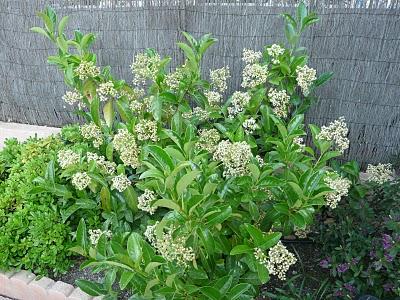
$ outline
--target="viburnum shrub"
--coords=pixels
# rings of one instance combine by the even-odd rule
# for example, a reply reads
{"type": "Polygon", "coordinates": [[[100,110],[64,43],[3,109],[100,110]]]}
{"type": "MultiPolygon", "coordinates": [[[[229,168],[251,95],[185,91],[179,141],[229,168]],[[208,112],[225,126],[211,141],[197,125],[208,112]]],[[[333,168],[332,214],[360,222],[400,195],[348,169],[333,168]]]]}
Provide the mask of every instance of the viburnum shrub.
{"type": "MultiPolygon", "coordinates": [[[[77,245],[72,249],[88,258],[83,267],[91,267],[95,272],[104,271],[106,275],[102,284],[79,280],[78,285],[90,294],[117,298],[114,282],[119,282],[120,289],[129,289],[136,299],[250,299],[258,294],[258,285],[268,282],[270,274],[284,280],[286,271],[297,261],[280,240],[282,235],[289,234],[295,229],[303,229],[312,222],[316,210],[325,205],[335,207],[350,184],[327,166],[328,160],[341,155],[348,145],[346,124],[342,118],[322,128],[310,125],[313,147],[307,146],[303,113],[315,102],[314,90],[330,78],[330,72],[317,76],[316,71],[307,65],[306,49],[299,46],[301,33],[318,19],[314,13],[308,13],[305,5],[299,4],[296,16],[284,15],[288,46],[268,45],[261,51],[243,50],[244,71],[241,89],[227,96],[227,81],[231,75],[227,66],[212,70],[204,78],[200,63],[206,52],[216,41],[209,33],[198,39],[183,31],[186,42],[177,43],[185,56],[185,62],[170,73],[166,70],[171,58],[162,58],[153,48],[135,55],[132,63],[133,85],[112,77],[109,67],[103,68],[96,66],[96,56],[89,49],[96,36],[75,31],[72,39],[67,38],[64,30],[68,16],[59,22],[53,10],[48,7],[40,16],[44,22],[44,28],[32,28],[50,39],[58,48],[58,54],[47,59],[63,71],[66,84],[70,89],[62,99],[74,106],[87,122],[80,127],[80,137],[91,143],[90,148],[59,152],[55,167],[71,197],[78,204],[92,199],[103,209],[104,227],[87,232],[85,221],[81,221],[76,234],[77,245]]],[[[80,139],[72,132],[73,139],[80,139]]],[[[85,208],[75,206],[72,210],[85,208]]]]}

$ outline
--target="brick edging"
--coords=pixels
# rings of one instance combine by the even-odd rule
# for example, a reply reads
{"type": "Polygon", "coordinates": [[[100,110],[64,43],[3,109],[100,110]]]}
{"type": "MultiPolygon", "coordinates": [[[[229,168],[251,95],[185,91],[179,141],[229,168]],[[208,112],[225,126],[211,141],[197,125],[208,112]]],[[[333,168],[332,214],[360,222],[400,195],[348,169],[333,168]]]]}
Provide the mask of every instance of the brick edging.
{"type": "Polygon", "coordinates": [[[47,277],[42,277],[38,280],[36,280],[36,275],[28,271],[22,270],[18,272],[9,271],[11,272],[0,272],[0,295],[20,300],[99,300],[103,298],[101,296],[93,297],[87,294],[80,289],[61,281],[54,282],[56,281],[47,277]]]}

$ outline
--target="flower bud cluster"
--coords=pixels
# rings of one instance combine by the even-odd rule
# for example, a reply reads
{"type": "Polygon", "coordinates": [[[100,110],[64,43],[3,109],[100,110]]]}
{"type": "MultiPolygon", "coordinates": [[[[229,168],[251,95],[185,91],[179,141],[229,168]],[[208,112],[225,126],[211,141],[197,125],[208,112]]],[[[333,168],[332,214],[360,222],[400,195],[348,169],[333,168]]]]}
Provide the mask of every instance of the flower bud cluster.
{"type": "Polygon", "coordinates": [[[87,173],[85,172],[76,172],[72,177],[71,183],[75,186],[75,188],[79,190],[83,190],[91,183],[91,179],[87,173]]]}
{"type": "Polygon", "coordinates": [[[242,56],[242,60],[247,64],[252,64],[256,63],[261,59],[262,55],[262,53],[258,51],[256,51],[249,49],[243,49],[242,56]]]}
{"type": "Polygon", "coordinates": [[[126,175],[122,174],[121,174],[112,178],[112,182],[111,189],[113,190],[115,189],[121,192],[125,191],[131,184],[131,182],[127,177],[126,175]]]}
{"type": "Polygon", "coordinates": [[[243,127],[246,134],[253,134],[255,130],[256,130],[260,127],[257,124],[256,120],[253,118],[251,117],[247,119],[242,123],[242,127],[243,127]]]}
{"type": "Polygon", "coordinates": [[[67,91],[66,93],[62,98],[66,103],[70,105],[74,105],[75,103],[80,102],[83,98],[83,96],[76,90],[72,91],[67,91]]]}
{"type": "Polygon", "coordinates": [[[150,140],[155,142],[158,140],[157,131],[157,123],[156,121],[143,119],[143,120],[138,121],[140,122],[135,125],[135,130],[137,135],[137,139],[140,141],[145,141],[150,140]]]}
{"type": "Polygon", "coordinates": [[[107,231],[103,231],[100,229],[89,229],[88,234],[89,232],[89,239],[92,245],[95,246],[96,246],[100,238],[103,234],[108,238],[111,238],[112,236],[112,232],[108,230],[107,231]]]}
{"type": "Polygon", "coordinates": [[[133,168],[137,168],[140,164],[139,158],[140,150],[137,145],[134,136],[126,129],[119,129],[117,134],[114,136],[113,141],[114,148],[120,153],[120,158],[125,166],[130,166],[133,168]]]}
{"type": "Polygon", "coordinates": [[[255,63],[256,64],[249,64],[244,67],[242,74],[243,79],[242,82],[241,86],[244,88],[254,88],[258,86],[259,85],[266,83],[268,78],[268,71],[267,66],[263,66],[259,64],[255,63]]]}
{"type": "Polygon", "coordinates": [[[209,117],[210,116],[209,112],[205,110],[200,107],[194,107],[192,111],[183,113],[182,117],[186,119],[190,119],[195,118],[200,120],[201,121],[206,121],[209,117]]]}
{"type": "Polygon", "coordinates": [[[374,165],[368,164],[366,172],[368,177],[368,181],[373,182],[380,184],[393,180],[393,174],[394,172],[390,163],[386,164],[379,163],[378,165],[374,165]]]}
{"type": "Polygon", "coordinates": [[[336,150],[342,153],[349,148],[349,140],[347,137],[349,131],[346,123],[344,117],[340,117],[339,119],[332,122],[327,126],[322,126],[320,132],[317,136],[317,139],[333,142],[336,150]]]}
{"type": "Polygon", "coordinates": [[[218,144],[213,156],[213,159],[222,161],[224,167],[224,171],[223,173],[224,177],[230,177],[243,176],[249,173],[248,165],[253,157],[250,146],[245,141],[232,143],[227,140],[223,140],[218,144]]]}
{"type": "Polygon", "coordinates": [[[286,274],[289,269],[291,265],[295,264],[297,261],[295,255],[288,251],[286,247],[285,247],[280,240],[276,245],[269,249],[268,254],[268,261],[266,265],[270,275],[277,275],[280,280],[286,280],[286,274]]]}
{"type": "Polygon", "coordinates": [[[327,186],[333,190],[332,192],[328,193],[325,197],[326,201],[326,205],[330,207],[331,209],[335,209],[336,208],[338,203],[340,202],[341,198],[348,195],[348,190],[350,189],[351,185],[351,181],[346,178],[341,177],[340,175],[335,172],[328,172],[326,177],[325,177],[324,181],[327,186]]]}
{"type": "Polygon", "coordinates": [[[65,150],[60,150],[57,154],[57,160],[61,168],[64,169],[68,168],[68,167],[79,163],[80,157],[80,155],[69,149],[65,150]]]}
{"type": "Polygon", "coordinates": [[[107,81],[109,82],[101,83],[100,83],[96,91],[97,91],[100,101],[103,102],[107,101],[108,99],[113,98],[117,96],[117,91],[114,87],[114,83],[111,81],[107,81]]]}
{"type": "Polygon", "coordinates": [[[219,107],[220,104],[222,99],[222,95],[219,93],[215,91],[209,91],[205,92],[205,97],[207,98],[208,104],[212,107],[219,107]]]}
{"type": "Polygon", "coordinates": [[[135,56],[131,66],[131,69],[134,76],[133,83],[136,85],[145,84],[148,79],[155,81],[158,72],[160,67],[161,61],[160,55],[156,54],[152,56],[146,53],[140,53],[135,56]]]}
{"type": "Polygon", "coordinates": [[[210,71],[210,76],[211,82],[213,89],[221,93],[225,92],[227,88],[227,80],[231,77],[230,75],[230,71],[228,66],[222,68],[213,70],[210,71]]]}
{"type": "Polygon", "coordinates": [[[116,166],[115,162],[111,162],[106,160],[104,156],[99,155],[96,153],[91,152],[87,152],[86,155],[88,163],[89,162],[93,161],[108,174],[110,175],[114,173],[115,173],[116,167],[116,166]]]}
{"type": "Polygon", "coordinates": [[[312,68],[309,68],[306,64],[302,67],[298,66],[296,69],[296,73],[297,77],[296,76],[297,83],[300,87],[304,95],[304,96],[308,96],[309,92],[310,92],[309,89],[313,82],[317,79],[316,74],[316,70],[312,68]]]}
{"type": "Polygon", "coordinates": [[[274,111],[275,115],[281,118],[286,118],[288,114],[288,109],[290,102],[290,97],[285,90],[277,90],[273,88],[271,88],[268,93],[268,96],[271,104],[273,108],[273,113],[274,111]]]}
{"type": "Polygon", "coordinates": [[[99,148],[102,143],[103,145],[103,137],[101,129],[94,123],[92,121],[91,123],[82,125],[80,128],[80,132],[83,138],[87,140],[92,140],[94,148],[99,148]]]}
{"type": "Polygon", "coordinates": [[[95,66],[94,62],[90,61],[81,61],[81,62],[77,68],[75,70],[75,74],[78,75],[79,79],[82,80],[100,75],[100,68],[96,66],[95,66]]]}
{"type": "Polygon", "coordinates": [[[279,45],[275,44],[274,44],[267,48],[267,52],[270,57],[273,64],[278,64],[279,62],[279,56],[281,56],[285,51],[286,50],[279,45]]]}
{"type": "Polygon", "coordinates": [[[249,103],[251,98],[249,93],[245,92],[236,91],[232,96],[231,102],[229,107],[228,108],[228,112],[229,118],[233,118],[240,113],[244,111],[246,107],[249,103]]]}
{"type": "Polygon", "coordinates": [[[202,129],[200,130],[199,131],[199,139],[197,143],[196,144],[196,148],[201,150],[205,150],[211,153],[215,151],[220,138],[219,132],[215,129],[202,129]]]}
{"type": "Polygon", "coordinates": [[[156,207],[152,207],[152,203],[156,200],[156,194],[152,191],[148,189],[145,189],[144,193],[140,196],[138,198],[138,208],[143,211],[147,212],[152,215],[156,210],[157,209],[156,207]]]}

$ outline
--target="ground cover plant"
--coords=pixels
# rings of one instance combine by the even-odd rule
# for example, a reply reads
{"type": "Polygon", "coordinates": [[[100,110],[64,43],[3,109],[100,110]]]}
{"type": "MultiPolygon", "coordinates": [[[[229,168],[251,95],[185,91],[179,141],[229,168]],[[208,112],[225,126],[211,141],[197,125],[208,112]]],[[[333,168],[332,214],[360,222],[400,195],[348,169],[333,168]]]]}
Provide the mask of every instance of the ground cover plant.
{"type": "Polygon", "coordinates": [[[310,145],[304,144],[308,134],[304,124],[304,114],[315,101],[314,90],[332,77],[330,73],[319,74],[307,65],[306,49],[301,46],[301,33],[319,20],[314,13],[309,13],[304,5],[300,3],[295,16],[284,14],[287,45],[266,45],[262,51],[243,49],[244,68],[241,89],[227,96],[227,82],[230,76],[227,66],[212,70],[204,77],[200,62],[216,40],[209,33],[197,39],[187,33],[182,33],[186,41],[177,43],[185,55],[185,62],[171,72],[167,71],[170,58],[161,58],[153,48],[135,55],[132,65],[133,85],[113,77],[110,68],[96,67],[96,55],[89,50],[96,36],[75,31],[71,39],[63,32],[69,17],[59,19],[50,7],[39,14],[45,26],[31,28],[52,41],[59,51],[47,60],[60,69],[70,90],[63,97],[87,121],[82,126],[65,129],[71,143],[69,149],[62,149],[49,164],[54,170],[54,175],[37,178],[36,193],[51,193],[69,206],[63,219],[76,218],[97,209],[101,211],[102,223],[97,229],[89,229],[86,217],[81,219],[75,237],[74,251],[88,258],[83,266],[105,274],[103,282],[76,281],[82,289],[92,295],[107,295],[106,299],[116,299],[119,289],[131,291],[133,299],[252,299],[259,293],[258,286],[269,281],[271,275],[285,281],[288,270],[297,260],[280,240],[282,236],[307,228],[313,221],[315,213],[323,206],[335,208],[352,183],[327,165],[330,160],[341,155],[349,146],[347,127],[343,117],[321,128],[309,124],[310,145]],[[54,184],[63,185],[62,190],[48,190],[54,184]]]}
{"type": "Polygon", "coordinates": [[[400,214],[400,182],[393,179],[393,170],[389,164],[370,165],[367,169],[368,181],[363,183],[358,180],[358,166],[352,162],[343,166],[340,171],[355,182],[348,195],[342,202],[339,207],[330,213],[330,221],[321,223],[319,227],[319,235],[317,239],[320,243],[322,252],[325,256],[320,263],[322,267],[328,269],[335,280],[336,284],[333,294],[341,299],[351,299],[360,294],[367,293],[383,299],[397,299],[400,295],[400,267],[400,214]]]}

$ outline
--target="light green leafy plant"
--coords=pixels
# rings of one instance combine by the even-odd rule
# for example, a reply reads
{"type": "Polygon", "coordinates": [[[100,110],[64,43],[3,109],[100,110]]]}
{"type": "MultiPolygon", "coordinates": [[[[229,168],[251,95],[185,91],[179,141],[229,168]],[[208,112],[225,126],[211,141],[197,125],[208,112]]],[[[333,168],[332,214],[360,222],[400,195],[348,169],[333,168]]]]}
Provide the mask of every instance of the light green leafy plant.
{"type": "MultiPolygon", "coordinates": [[[[346,191],[342,179],[327,166],[329,160],[340,155],[348,146],[346,124],[340,120],[322,128],[310,124],[313,146],[305,146],[306,133],[303,114],[315,100],[314,90],[333,75],[328,73],[317,76],[316,71],[308,66],[305,49],[299,46],[301,33],[318,19],[301,4],[295,18],[285,14],[288,48],[276,44],[266,46],[262,52],[245,49],[242,89],[225,98],[230,70],[226,67],[210,71],[210,81],[202,76],[201,61],[206,52],[216,41],[209,33],[197,40],[188,33],[182,33],[187,41],[178,43],[185,56],[185,63],[172,72],[166,72],[170,58],[161,58],[153,48],[136,55],[132,64],[133,86],[112,76],[109,68],[100,69],[96,64],[96,56],[88,50],[95,36],[75,31],[73,39],[68,39],[64,31],[66,16],[59,23],[53,10],[48,8],[40,15],[46,27],[33,29],[49,38],[58,48],[58,55],[49,57],[49,62],[58,66],[64,73],[65,82],[71,89],[64,97],[65,101],[77,107],[77,112],[88,121],[80,127],[80,136],[91,144],[88,148],[59,154],[55,167],[55,177],[63,187],[59,197],[74,200],[70,214],[85,208],[82,203],[101,204],[104,225],[99,230],[87,232],[85,220],[81,220],[76,236],[77,245],[72,249],[88,258],[84,266],[106,274],[102,284],[80,280],[77,285],[92,295],[107,295],[109,299],[118,297],[113,284],[118,280],[120,288],[130,290],[135,299],[250,299],[258,294],[257,286],[268,281],[271,274],[283,279],[287,270],[296,260],[280,241],[282,234],[290,234],[295,228],[303,229],[312,222],[316,210],[328,203],[337,203],[346,191]],[[338,192],[334,188],[339,180],[343,188],[338,192]]],[[[41,178],[39,188],[45,189],[49,178],[41,178]]],[[[69,137],[80,140],[70,132],[69,137]]]]}

